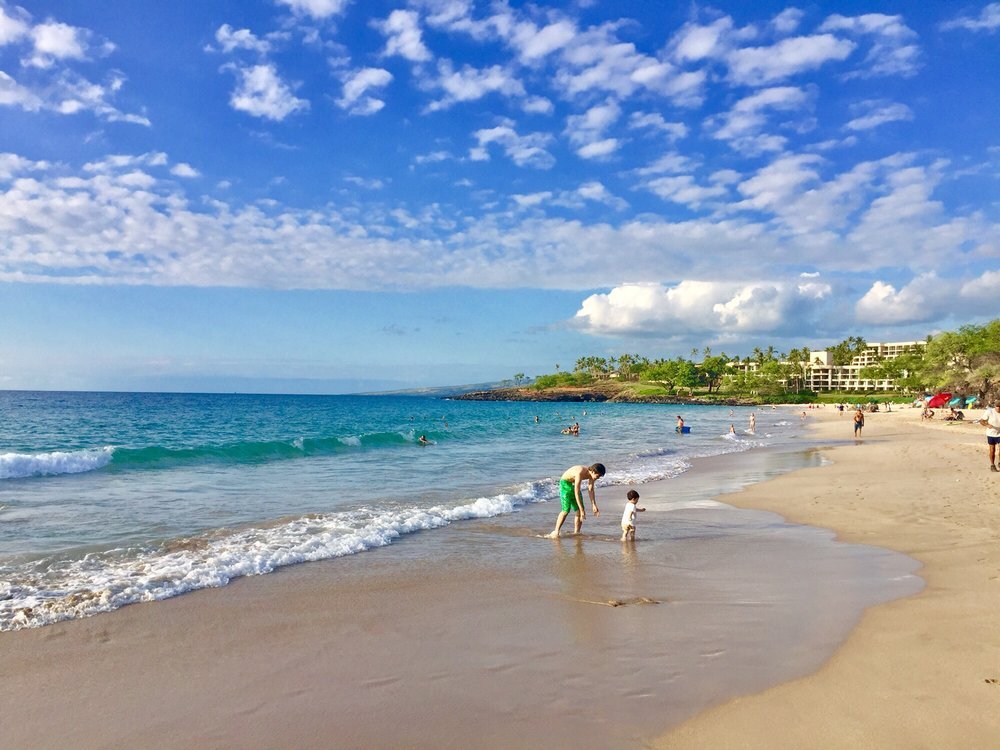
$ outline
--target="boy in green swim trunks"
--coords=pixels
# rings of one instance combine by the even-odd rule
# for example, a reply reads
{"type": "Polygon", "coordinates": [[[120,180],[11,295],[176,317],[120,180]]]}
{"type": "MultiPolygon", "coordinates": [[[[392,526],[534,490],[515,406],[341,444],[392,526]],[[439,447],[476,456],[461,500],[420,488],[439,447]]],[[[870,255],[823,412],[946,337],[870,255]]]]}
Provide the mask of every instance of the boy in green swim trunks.
{"type": "Polygon", "coordinates": [[[575,511],[576,515],[574,526],[574,533],[579,533],[586,515],[583,503],[581,486],[584,481],[589,481],[588,492],[595,517],[599,516],[600,511],[596,503],[595,492],[595,482],[606,474],[606,470],[603,464],[596,463],[589,467],[581,465],[574,466],[564,472],[560,480],[561,511],[557,519],[555,529],[546,537],[551,538],[557,538],[564,522],[569,513],[575,511]]]}

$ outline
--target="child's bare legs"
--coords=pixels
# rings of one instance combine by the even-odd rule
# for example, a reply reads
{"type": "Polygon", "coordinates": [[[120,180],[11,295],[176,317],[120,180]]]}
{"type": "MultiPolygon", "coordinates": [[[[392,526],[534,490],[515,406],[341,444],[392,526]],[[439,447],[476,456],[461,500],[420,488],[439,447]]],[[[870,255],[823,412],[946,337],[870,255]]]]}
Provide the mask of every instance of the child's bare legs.
{"type": "Polygon", "coordinates": [[[574,528],[574,534],[580,534],[584,518],[583,514],[578,511],[575,517],[574,528]]]}

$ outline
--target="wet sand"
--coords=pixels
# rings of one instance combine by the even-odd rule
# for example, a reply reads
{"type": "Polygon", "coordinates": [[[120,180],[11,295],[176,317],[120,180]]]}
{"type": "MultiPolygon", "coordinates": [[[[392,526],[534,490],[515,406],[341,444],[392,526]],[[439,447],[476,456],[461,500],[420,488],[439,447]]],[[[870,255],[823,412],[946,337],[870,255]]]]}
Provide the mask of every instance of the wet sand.
{"type": "MultiPolygon", "coordinates": [[[[352,557],[301,566],[156,603],[130,606],[106,615],[0,635],[0,701],[5,717],[1,747],[152,748],[466,748],[642,748],[667,727],[681,725],[661,746],[847,747],[988,746],[997,729],[997,687],[983,680],[997,674],[997,514],[984,456],[971,450],[981,430],[935,434],[899,418],[870,418],[863,445],[834,448],[833,465],[816,467],[816,454],[746,454],[715,458],[679,479],[644,486],[637,543],[617,541],[624,487],[601,488],[602,519],[588,519],[583,539],[537,540],[552,524],[553,504],[538,505],[494,522],[467,522],[352,557]],[[838,530],[843,539],[905,550],[927,565],[929,591],[863,612],[867,606],[919,590],[912,561],[884,550],[834,542],[832,532],[787,524],[771,512],[731,510],[704,500],[706,486],[740,487],[745,477],[810,466],[723,498],[725,502],[779,511],[794,520],[838,530]],[[935,743],[913,742],[919,717],[933,715],[939,702],[953,718],[935,743]],[[962,466],[947,473],[920,469],[930,460],[962,466]],[[956,507],[957,520],[943,517],[944,502],[956,507]],[[895,672],[899,659],[911,661],[909,673],[895,672]],[[665,511],[685,496],[692,507],[665,511]]],[[[850,426],[824,413],[838,439],[850,426]]]]}

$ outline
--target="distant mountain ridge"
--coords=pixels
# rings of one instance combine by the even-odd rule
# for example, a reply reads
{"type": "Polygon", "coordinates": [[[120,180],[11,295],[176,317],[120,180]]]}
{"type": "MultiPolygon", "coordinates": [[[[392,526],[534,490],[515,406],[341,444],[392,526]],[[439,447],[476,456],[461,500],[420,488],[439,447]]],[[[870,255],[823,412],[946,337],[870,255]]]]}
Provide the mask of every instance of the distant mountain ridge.
{"type": "Polygon", "coordinates": [[[360,393],[356,395],[377,396],[407,396],[441,398],[447,398],[480,391],[491,391],[503,387],[503,381],[463,385],[442,386],[360,393]]]}

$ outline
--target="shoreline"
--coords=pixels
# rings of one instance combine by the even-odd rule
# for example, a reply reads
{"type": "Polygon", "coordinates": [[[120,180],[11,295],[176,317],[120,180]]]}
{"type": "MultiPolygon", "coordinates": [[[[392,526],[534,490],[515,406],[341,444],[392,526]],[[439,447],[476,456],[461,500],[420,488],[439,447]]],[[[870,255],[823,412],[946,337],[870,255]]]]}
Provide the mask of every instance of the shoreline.
{"type": "MultiPolygon", "coordinates": [[[[720,499],[737,507],[764,508],[779,513],[789,521],[833,529],[840,539],[898,550],[919,561],[926,588],[919,594],[870,608],[846,641],[816,673],[713,708],[664,733],[652,746],[672,750],[709,747],[772,748],[776,746],[840,748],[991,747],[1000,735],[1000,629],[995,621],[1000,605],[1000,484],[986,468],[984,430],[974,423],[921,423],[916,409],[868,415],[863,443],[823,449],[832,464],[783,476],[720,499]],[[808,490],[805,502],[797,501],[787,489],[801,481],[808,490]]],[[[814,423],[820,438],[850,434],[850,417],[827,413],[814,423]]]]}
{"type": "MultiPolygon", "coordinates": [[[[663,627],[664,602],[680,613],[698,603],[685,601],[681,580],[684,536],[657,541],[647,512],[634,560],[601,529],[577,538],[536,544],[512,514],[509,525],[471,522],[437,540],[443,558],[431,566],[413,564],[414,537],[359,555],[294,567],[161,602],[130,606],[109,614],[0,635],[0,654],[11,676],[0,683],[0,701],[22,719],[8,736],[22,747],[38,741],[40,729],[53,747],[73,743],[79,747],[274,747],[283,743],[301,747],[467,747],[641,747],[668,725],[679,725],[662,746],[705,746],[704,732],[717,731],[723,747],[743,740],[744,727],[727,725],[718,712],[814,679],[836,661],[875,612],[926,597],[926,593],[870,609],[858,627],[854,620],[829,627],[823,618],[801,621],[823,645],[818,652],[774,659],[775,642],[758,662],[760,646],[732,654],[735,666],[712,661],[729,658],[700,629],[685,647],[716,670],[714,678],[675,697],[674,713],[649,705],[643,683],[663,690],[673,677],[643,673],[645,648],[665,649],[647,634],[663,627]],[[623,684],[620,699],[641,709],[634,725],[615,726],[621,717],[621,701],[608,701],[601,681],[617,673],[635,674],[635,685],[623,684]],[[537,716],[539,695],[556,715],[537,716]],[[581,645],[593,660],[583,663],[570,644],[581,645]],[[517,690],[498,687],[513,676],[519,681],[517,690]],[[710,709],[732,695],[757,693],[710,709]],[[620,644],[623,627],[638,640],[620,644]],[[609,555],[627,563],[601,566],[609,555]],[[605,606],[611,595],[627,606],[605,606]],[[650,592],[661,605],[642,602],[650,592]]],[[[829,472],[831,465],[774,476],[717,499],[731,506],[751,505],[795,519],[801,483],[824,485],[815,472],[829,472]]],[[[892,548],[864,532],[845,531],[833,522],[811,525],[835,530],[842,538],[892,548]]],[[[761,747],[774,747],[773,718],[760,715],[761,747]]],[[[706,459],[718,475],[750,453],[706,459]]],[[[604,512],[615,517],[619,486],[602,490],[604,512]]],[[[759,625],[760,608],[741,607],[732,614],[759,625]]],[[[735,588],[741,593],[757,579],[739,558],[734,569],[750,576],[735,588]]],[[[870,449],[879,443],[823,448],[821,452],[870,449]]],[[[657,489],[644,484],[643,502],[655,501],[657,489]]],[[[670,513],[671,530],[686,521],[683,514],[670,513]]],[[[700,526],[710,511],[697,510],[692,524],[700,526]]],[[[806,730],[804,741],[788,745],[809,746],[816,737],[806,730]]],[[[551,504],[543,504],[539,516],[550,522],[551,504]]],[[[659,483],[664,492],[676,486],[669,480],[659,483]]],[[[793,578],[775,585],[792,588],[793,578]]]]}

